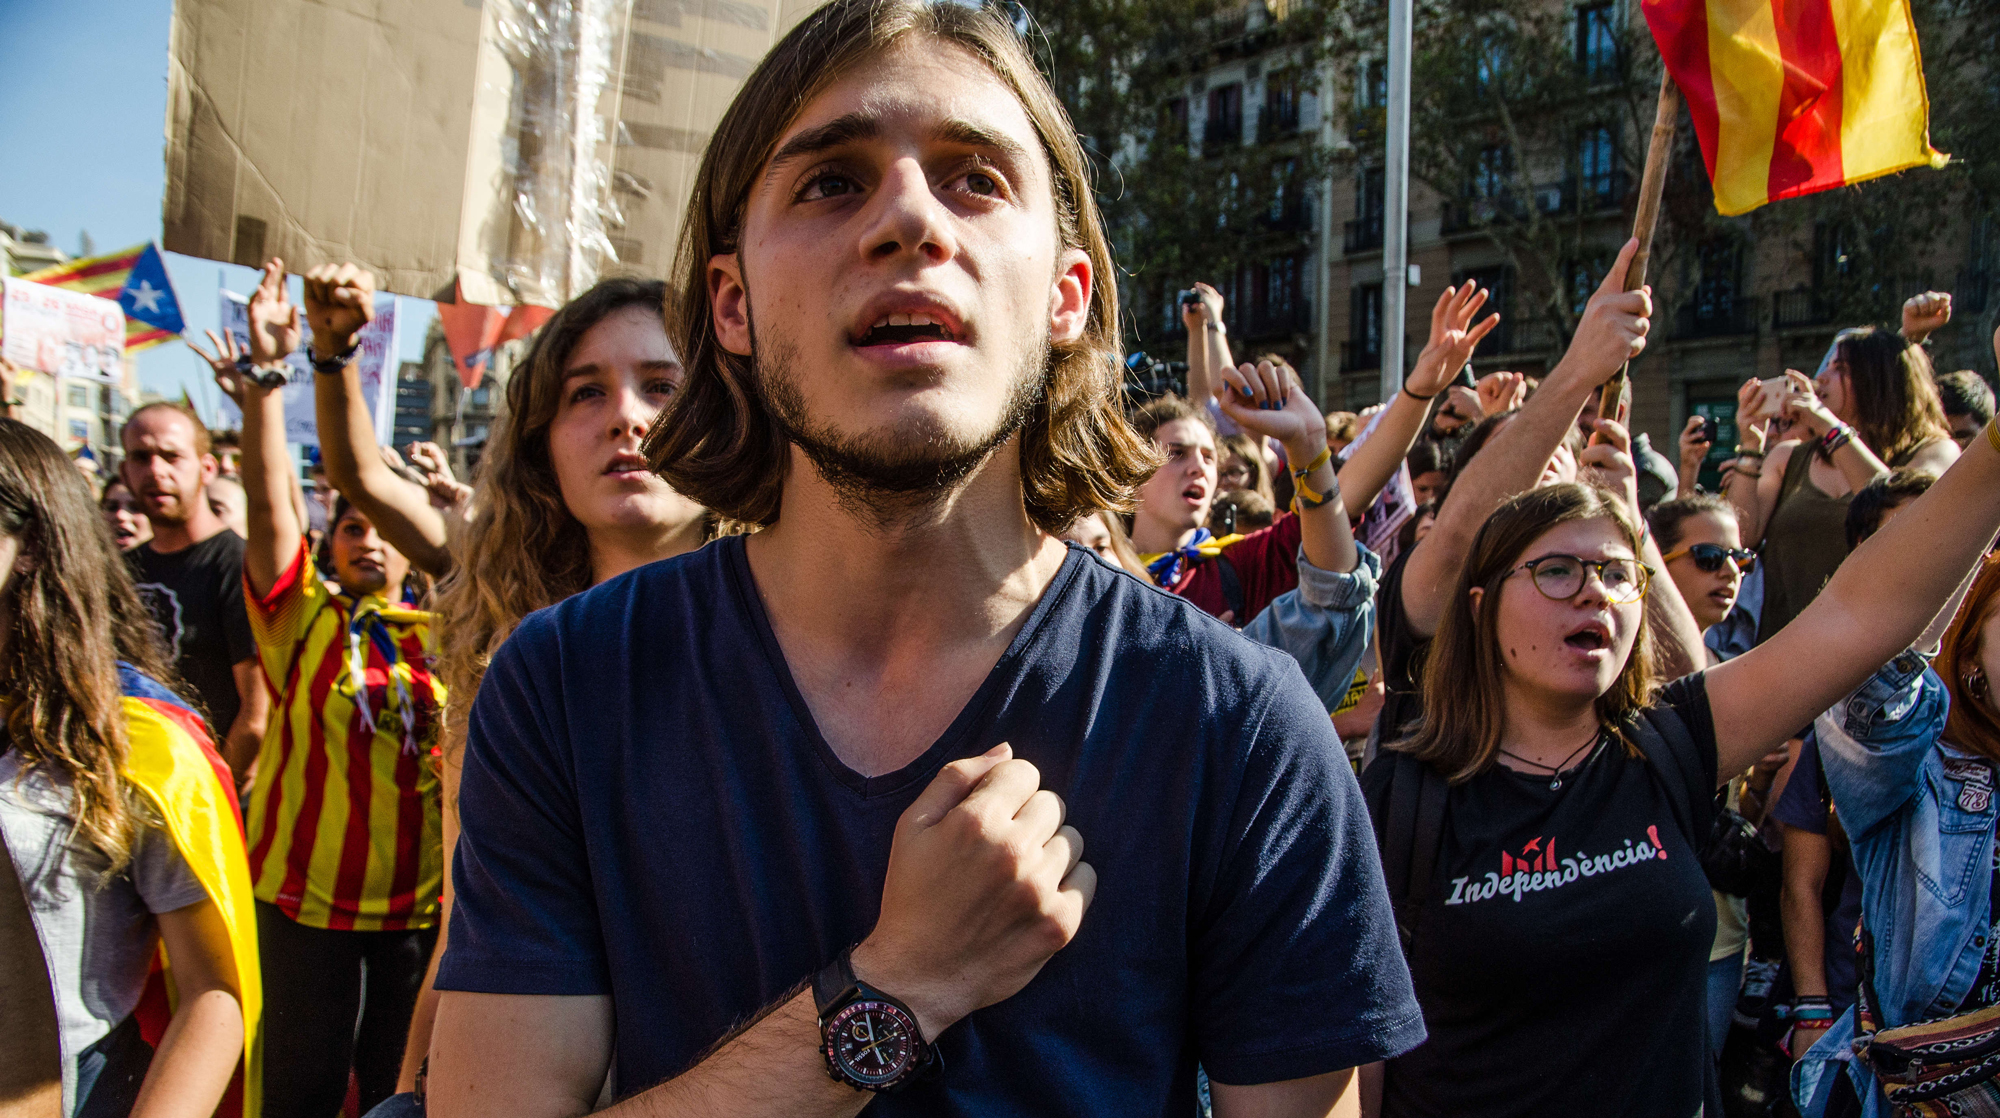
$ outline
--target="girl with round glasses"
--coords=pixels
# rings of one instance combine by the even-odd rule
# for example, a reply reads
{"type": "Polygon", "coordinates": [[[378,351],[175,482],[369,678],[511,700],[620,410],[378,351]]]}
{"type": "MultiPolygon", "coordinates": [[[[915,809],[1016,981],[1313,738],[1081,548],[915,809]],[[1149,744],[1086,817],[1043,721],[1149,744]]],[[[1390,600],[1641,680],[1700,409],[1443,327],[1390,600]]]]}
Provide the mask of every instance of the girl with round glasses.
{"type": "MultiPolygon", "coordinates": [[[[1363,778],[1429,1040],[1364,1076],[1364,1101],[1375,1115],[1600,1113],[1681,1118],[1720,1109],[1706,1019],[1705,978],[1717,928],[1712,893],[1696,853],[1709,834],[1713,793],[1910,646],[2000,527],[2000,430],[1980,441],[1926,494],[1855,552],[1792,623],[1750,652],[1662,687],[1656,664],[1701,664],[1699,628],[1672,579],[1647,578],[1666,564],[1637,521],[1628,462],[1616,493],[1573,483],[1531,489],[1502,502],[1477,530],[1446,600],[1422,678],[1425,715],[1413,735],[1391,744],[1363,778]]],[[[1521,476],[1552,451],[1587,396],[1629,352],[1567,356],[1485,457],[1521,476]]],[[[1589,311],[1634,312],[1602,289],[1589,311]]]]}

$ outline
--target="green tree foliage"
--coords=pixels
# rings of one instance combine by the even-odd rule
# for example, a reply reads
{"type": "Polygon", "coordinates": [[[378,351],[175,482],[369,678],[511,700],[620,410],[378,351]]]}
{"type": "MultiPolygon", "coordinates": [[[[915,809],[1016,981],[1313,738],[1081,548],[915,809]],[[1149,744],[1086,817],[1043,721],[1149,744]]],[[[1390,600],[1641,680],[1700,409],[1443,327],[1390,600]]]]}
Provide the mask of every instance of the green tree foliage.
{"type": "Polygon", "coordinates": [[[1308,243],[1313,207],[1305,192],[1327,172],[1328,156],[1312,128],[1279,136],[1250,134],[1247,122],[1239,142],[1206,145],[1186,128],[1189,110],[1207,91],[1197,83],[1214,67],[1234,59],[1257,59],[1262,72],[1296,79],[1300,94],[1318,93],[1317,67],[1338,44],[1352,41],[1338,3],[1223,3],[1216,0],[1026,0],[1018,18],[1041,65],[1065,105],[1092,160],[1097,195],[1114,245],[1129,344],[1158,349],[1168,300],[1197,279],[1220,283],[1240,265],[1256,262],[1308,243]]]}

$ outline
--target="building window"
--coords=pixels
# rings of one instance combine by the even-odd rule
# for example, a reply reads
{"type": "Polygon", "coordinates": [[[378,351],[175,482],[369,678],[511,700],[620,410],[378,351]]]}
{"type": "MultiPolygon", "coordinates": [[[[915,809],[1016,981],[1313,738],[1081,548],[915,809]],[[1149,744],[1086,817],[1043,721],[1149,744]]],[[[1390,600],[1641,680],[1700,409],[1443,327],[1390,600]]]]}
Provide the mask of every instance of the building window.
{"type": "Polygon", "coordinates": [[[1287,160],[1276,172],[1272,202],[1266,218],[1272,229],[1280,231],[1296,231],[1306,229],[1309,224],[1305,185],[1300,179],[1296,160],[1287,160]]]}
{"type": "Polygon", "coordinates": [[[1203,137],[1204,154],[1214,154],[1217,148],[1242,143],[1242,83],[1227,83],[1209,92],[1207,103],[1207,116],[1203,137]]]}
{"type": "Polygon", "coordinates": [[[490,407],[492,393],[490,386],[482,384],[482,386],[470,392],[467,402],[468,408],[484,410],[490,407]]]}
{"type": "Polygon", "coordinates": [[[66,394],[68,406],[74,408],[90,408],[89,390],[87,385],[74,384],[67,386],[66,394]]]}
{"type": "Polygon", "coordinates": [[[1272,140],[1297,134],[1301,123],[1301,106],[1303,85],[1300,70],[1293,68],[1272,73],[1266,80],[1265,101],[1259,129],[1261,139],[1272,140]]]}
{"type": "Polygon", "coordinates": [[[1616,204],[1619,200],[1617,185],[1617,156],[1613,130],[1606,125],[1585,130],[1580,139],[1578,153],[1580,180],[1580,201],[1587,208],[1600,208],[1616,204]]]}
{"type": "Polygon", "coordinates": [[[1505,78],[1510,62],[1509,52],[1505,41],[1497,34],[1489,34],[1481,43],[1477,58],[1476,68],[1477,86],[1481,93],[1492,92],[1505,78]]]}
{"type": "Polygon", "coordinates": [[[1618,63],[1612,4],[1604,3],[1576,9],[1576,47],[1577,63],[1584,78],[1591,83],[1613,80],[1617,77],[1618,63]]]}
{"type": "Polygon", "coordinates": [[[85,420],[73,419],[69,421],[69,432],[72,440],[81,443],[88,443],[90,431],[89,423],[85,420]]]}
{"type": "Polygon", "coordinates": [[[1301,263],[1298,256],[1292,255],[1273,260],[1261,268],[1261,320],[1265,330],[1273,334],[1299,330],[1304,304],[1300,287],[1301,263]]]}
{"type": "Polygon", "coordinates": [[[1382,109],[1386,107],[1387,91],[1386,61],[1380,58],[1367,60],[1363,65],[1356,92],[1357,107],[1367,109],[1382,109]]]}
{"type": "Polygon", "coordinates": [[[1508,180],[1511,169],[1511,151],[1506,145],[1489,145],[1481,150],[1476,160],[1468,193],[1470,197],[1477,199],[1498,199],[1508,194],[1508,180]]]}
{"type": "Polygon", "coordinates": [[[1359,285],[1353,288],[1350,299],[1350,339],[1343,347],[1343,367],[1349,370],[1366,370],[1380,367],[1382,347],[1382,313],[1383,291],[1382,283],[1359,285]]]}

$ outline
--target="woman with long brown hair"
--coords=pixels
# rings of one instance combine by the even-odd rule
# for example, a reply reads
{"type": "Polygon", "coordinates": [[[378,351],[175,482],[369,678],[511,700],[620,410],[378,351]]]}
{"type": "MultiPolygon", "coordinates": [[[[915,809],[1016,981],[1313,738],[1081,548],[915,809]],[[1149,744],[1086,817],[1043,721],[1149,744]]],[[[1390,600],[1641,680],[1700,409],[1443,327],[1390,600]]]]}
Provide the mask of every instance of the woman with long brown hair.
{"type": "MultiPolygon", "coordinates": [[[[683,366],[664,328],[674,300],[663,282],[620,278],[601,282],[559,310],[545,325],[507,384],[505,412],[494,430],[473,490],[471,521],[450,540],[451,571],[439,583],[436,601],[441,650],[438,668],[450,691],[443,770],[445,856],[448,864],[458,836],[456,801],[465,712],[477,694],[488,661],[526,615],[634,568],[696,549],[715,535],[719,521],[701,505],[678,494],[648,468],[639,448],[648,428],[680,384],[683,366]]],[[[401,1087],[410,1090],[428,1046],[434,1003],[435,958],[411,1027],[401,1087]]],[[[446,914],[450,909],[451,882],[446,876],[446,914]]]]}
{"type": "MultiPolygon", "coordinates": [[[[1628,470],[1618,496],[1575,484],[1543,487],[1506,500],[1477,531],[1425,665],[1423,723],[1363,775],[1430,1040],[1371,1075],[1379,1115],[1605,1113],[1682,1117],[1718,1103],[1703,1017],[1703,978],[1716,929],[1711,892],[1696,855],[1708,836],[1712,793],[1911,646],[2000,527],[2000,428],[1974,446],[1924,495],[1856,550],[1809,607],[1755,650],[1661,688],[1655,658],[1685,663],[1699,650],[1692,619],[1667,579],[1632,512],[1637,498],[1628,470]]],[[[1575,377],[1552,378],[1540,390],[1579,400],[1575,377]]]]}
{"type": "Polygon", "coordinates": [[[6,1021],[0,1068],[0,1105],[8,1114],[182,1116],[256,1112],[256,1062],[257,962],[245,853],[232,793],[204,720],[165,686],[175,681],[153,625],[80,476],[55,443],[17,421],[0,420],[0,708],[7,730],[0,761],[0,832],[10,872],[0,873],[0,1002],[6,1021]],[[177,1003],[169,1021],[158,1020],[147,994],[152,963],[163,942],[177,1003]],[[240,1064],[250,1078],[230,1089],[240,1064]]]}
{"type": "Polygon", "coordinates": [[[1724,481],[1725,493],[1740,512],[1745,540],[1756,541],[1763,561],[1763,604],[1758,620],[1758,640],[1768,639],[1799,613],[1846,556],[1845,512],[1852,495],[1892,469],[1910,467],[1940,474],[1959,454],[1946,423],[1929,361],[1921,347],[1886,329],[1866,327],[1840,332],[1813,380],[1788,370],[1784,394],[1766,394],[1754,378],[1740,389],[1737,428],[1741,440],[1724,481]],[[1793,424],[1794,436],[1777,442],[1776,428],[1793,424]]]}

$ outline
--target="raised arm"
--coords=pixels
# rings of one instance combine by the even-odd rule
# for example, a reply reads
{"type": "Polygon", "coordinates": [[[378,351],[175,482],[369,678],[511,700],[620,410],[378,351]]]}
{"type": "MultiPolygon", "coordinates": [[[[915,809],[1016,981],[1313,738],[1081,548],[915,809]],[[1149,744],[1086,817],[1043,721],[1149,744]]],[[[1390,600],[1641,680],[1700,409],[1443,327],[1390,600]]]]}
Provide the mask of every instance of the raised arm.
{"type": "Polygon", "coordinates": [[[351,356],[358,334],[373,319],[374,279],[370,272],[351,264],[317,266],[303,276],[305,312],[313,330],[313,357],[318,361],[350,353],[338,375],[314,375],[316,414],[322,457],[329,483],[367,517],[386,541],[428,574],[441,577],[451,569],[444,521],[424,489],[397,475],[382,458],[361,386],[358,362],[351,356]]]}
{"type": "Polygon", "coordinates": [[[1920,636],[2000,530],[2000,439],[1990,424],[1931,488],[1848,556],[1819,595],[1793,621],[1756,648],[1708,672],[1708,693],[1717,730],[1721,772],[1741,770],[1851,691],[1920,636]]]}
{"type": "Polygon", "coordinates": [[[1354,520],[1364,514],[1394,475],[1421,432],[1433,398],[1449,386],[1454,375],[1466,364],[1479,341],[1500,323],[1498,313],[1491,314],[1474,325],[1473,319],[1490,294],[1472,281],[1443,291],[1433,308],[1429,337],[1402,389],[1390,401],[1372,436],[1354,451],[1339,473],[1347,515],[1354,520]]]}
{"type": "Polygon", "coordinates": [[[1430,533],[1413,549],[1404,572],[1402,599],[1411,626],[1425,637],[1435,633],[1444,606],[1479,528],[1501,502],[1536,485],[1550,458],[1575,423],[1588,396],[1645,347],[1651,309],[1651,287],[1625,293],[1624,276],[1638,244],[1629,240],[1587,307],[1568,351],[1512,420],[1496,434],[1454,484],[1430,533]]]}
{"type": "Polygon", "coordinates": [[[1284,447],[1296,490],[1302,550],[1310,563],[1325,570],[1344,574],[1355,570],[1359,560],[1339,481],[1332,468],[1323,416],[1306,391],[1283,370],[1265,361],[1253,367],[1247,363],[1225,373],[1220,409],[1247,433],[1278,440],[1284,447]]]}
{"type": "MultiPolygon", "coordinates": [[[[238,405],[243,415],[240,469],[246,494],[248,538],[244,563],[251,587],[260,596],[267,595],[297,554],[304,534],[291,498],[290,459],[285,436],[282,387],[267,388],[231,368],[226,375],[218,366],[217,383],[238,405]]],[[[283,264],[275,260],[265,267],[263,279],[248,306],[250,358],[257,368],[290,372],[283,359],[297,348],[300,334],[298,313],[285,296],[283,264]]]]}
{"type": "Polygon", "coordinates": [[[1908,299],[1902,309],[1902,336],[1911,343],[1921,343],[1933,332],[1950,321],[1952,313],[1952,298],[1949,293],[1926,291],[1908,299]]]}
{"type": "MultiPolygon", "coordinates": [[[[1674,679],[1698,671],[1706,661],[1700,628],[1673,580],[1665,574],[1665,562],[1650,531],[1643,536],[1639,559],[1656,575],[1649,581],[1646,598],[1647,622],[1652,631],[1658,671],[1666,678],[1674,679]]],[[[1637,468],[1631,452],[1632,440],[1628,430],[1621,423],[1597,419],[1591,442],[1579,459],[1579,472],[1588,480],[1619,495],[1636,524],[1645,524],[1637,492],[1637,468]]]]}
{"type": "Polygon", "coordinates": [[[1187,398],[1199,405],[1209,406],[1223,386],[1223,375],[1234,366],[1223,321],[1224,299],[1214,286],[1197,281],[1191,288],[1201,296],[1199,303],[1181,308],[1188,335],[1187,364],[1187,398]]]}

